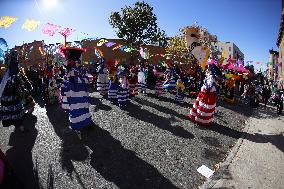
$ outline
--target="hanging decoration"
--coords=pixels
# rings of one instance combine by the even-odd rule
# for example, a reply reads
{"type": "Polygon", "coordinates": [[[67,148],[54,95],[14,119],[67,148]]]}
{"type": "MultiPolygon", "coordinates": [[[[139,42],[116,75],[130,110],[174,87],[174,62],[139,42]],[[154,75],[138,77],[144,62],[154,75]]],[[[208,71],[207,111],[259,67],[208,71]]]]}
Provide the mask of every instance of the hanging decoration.
{"type": "Polygon", "coordinates": [[[36,29],[40,24],[40,21],[32,20],[27,19],[22,26],[22,29],[26,29],[28,31],[32,31],[36,29]]]}
{"type": "Polygon", "coordinates": [[[95,54],[98,58],[100,58],[104,57],[104,56],[103,52],[99,49],[95,47],[94,46],[95,54]]]}
{"type": "Polygon", "coordinates": [[[16,17],[6,16],[4,16],[0,18],[0,28],[3,27],[6,29],[10,27],[18,18],[16,17]]]}
{"type": "Polygon", "coordinates": [[[60,31],[59,32],[62,36],[67,37],[69,37],[74,31],[75,33],[75,29],[69,28],[65,28],[60,31]]]}
{"type": "Polygon", "coordinates": [[[119,44],[112,49],[112,50],[116,50],[120,48],[122,45],[119,44]]]}
{"type": "Polygon", "coordinates": [[[112,42],[108,42],[104,44],[107,46],[105,47],[111,47],[115,45],[117,43],[112,42]]]}
{"type": "Polygon", "coordinates": [[[97,46],[102,46],[103,44],[109,42],[105,39],[100,39],[98,43],[97,42],[97,46]]]}
{"type": "Polygon", "coordinates": [[[43,33],[49,35],[49,36],[53,36],[61,27],[61,26],[50,23],[48,23],[43,27],[42,31],[43,33]]]}

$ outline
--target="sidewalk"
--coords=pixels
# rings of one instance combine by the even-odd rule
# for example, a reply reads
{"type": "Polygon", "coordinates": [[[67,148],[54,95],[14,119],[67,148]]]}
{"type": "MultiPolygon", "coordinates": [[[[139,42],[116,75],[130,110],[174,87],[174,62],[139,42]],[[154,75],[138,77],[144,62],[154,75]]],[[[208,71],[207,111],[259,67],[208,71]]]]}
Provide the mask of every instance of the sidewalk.
{"type": "Polygon", "coordinates": [[[284,116],[279,116],[274,112],[276,112],[275,108],[261,106],[261,108],[255,110],[251,118],[247,121],[243,139],[239,139],[239,140],[228,156],[225,162],[220,164],[220,168],[211,179],[210,179],[202,186],[199,188],[215,188],[213,189],[227,188],[234,189],[232,188],[243,189],[247,188],[254,189],[264,189],[262,188],[277,189],[284,188],[284,116]]]}

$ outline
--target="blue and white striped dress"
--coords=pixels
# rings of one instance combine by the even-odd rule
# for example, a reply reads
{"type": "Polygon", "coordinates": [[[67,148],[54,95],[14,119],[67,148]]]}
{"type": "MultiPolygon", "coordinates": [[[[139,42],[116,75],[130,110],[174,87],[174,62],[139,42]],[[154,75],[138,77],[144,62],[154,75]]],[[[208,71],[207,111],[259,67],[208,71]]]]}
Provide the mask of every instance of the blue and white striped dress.
{"type": "Polygon", "coordinates": [[[80,74],[75,74],[77,70],[72,70],[69,75],[68,78],[68,82],[65,82],[65,86],[63,87],[69,107],[69,119],[70,125],[73,130],[79,130],[86,126],[91,125],[92,121],[91,115],[89,111],[90,99],[87,89],[88,78],[87,77],[77,76],[80,74]]]}
{"type": "Polygon", "coordinates": [[[109,82],[108,77],[108,72],[107,68],[101,68],[99,71],[99,73],[97,79],[97,91],[101,93],[102,94],[106,94],[108,90],[108,86],[109,82]]]}
{"type": "Polygon", "coordinates": [[[117,99],[118,97],[118,102],[119,106],[124,106],[128,103],[130,99],[129,94],[129,88],[126,77],[124,77],[120,79],[120,84],[118,88],[117,99]]]}
{"type": "Polygon", "coordinates": [[[111,80],[110,79],[109,84],[108,96],[109,100],[115,101],[116,99],[117,101],[117,96],[119,84],[118,83],[111,80]]]}
{"type": "Polygon", "coordinates": [[[176,89],[176,82],[174,78],[172,76],[169,80],[164,83],[164,88],[168,91],[172,91],[176,89]]]}

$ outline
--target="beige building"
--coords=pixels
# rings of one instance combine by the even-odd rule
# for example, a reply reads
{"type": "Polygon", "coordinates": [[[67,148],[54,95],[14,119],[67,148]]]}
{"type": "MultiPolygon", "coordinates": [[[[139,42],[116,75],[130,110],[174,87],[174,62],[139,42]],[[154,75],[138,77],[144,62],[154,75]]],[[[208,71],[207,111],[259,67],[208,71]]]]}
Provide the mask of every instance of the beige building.
{"type": "Polygon", "coordinates": [[[278,75],[278,79],[283,87],[284,83],[284,40],[283,36],[284,22],[284,0],[282,0],[282,9],[280,25],[278,36],[277,43],[277,45],[279,49],[278,68],[279,66],[278,75]]]}
{"type": "Polygon", "coordinates": [[[274,81],[278,81],[280,76],[279,74],[281,73],[280,67],[278,62],[279,58],[279,53],[278,51],[274,51],[272,48],[270,51],[269,49],[269,59],[268,63],[269,62],[267,66],[267,75],[266,75],[268,80],[272,82],[274,81]]]}
{"type": "Polygon", "coordinates": [[[238,59],[244,61],[244,55],[240,49],[238,49],[240,48],[233,43],[231,42],[221,42],[219,41],[214,44],[215,45],[215,49],[217,49],[220,53],[219,57],[220,56],[221,58],[221,54],[223,50],[225,53],[225,62],[229,57],[230,56],[234,59],[238,59]]]}

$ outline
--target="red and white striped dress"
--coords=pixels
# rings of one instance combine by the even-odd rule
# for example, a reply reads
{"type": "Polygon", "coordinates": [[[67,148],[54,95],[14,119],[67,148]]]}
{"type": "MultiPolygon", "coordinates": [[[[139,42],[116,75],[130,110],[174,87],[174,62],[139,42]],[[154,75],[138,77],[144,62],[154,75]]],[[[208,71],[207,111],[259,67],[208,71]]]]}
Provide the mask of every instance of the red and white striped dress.
{"type": "Polygon", "coordinates": [[[200,92],[199,93],[197,98],[194,103],[192,108],[189,113],[188,116],[192,121],[200,125],[209,126],[213,121],[213,116],[215,111],[216,103],[216,93],[215,80],[212,75],[209,75],[205,80],[200,92]]]}

